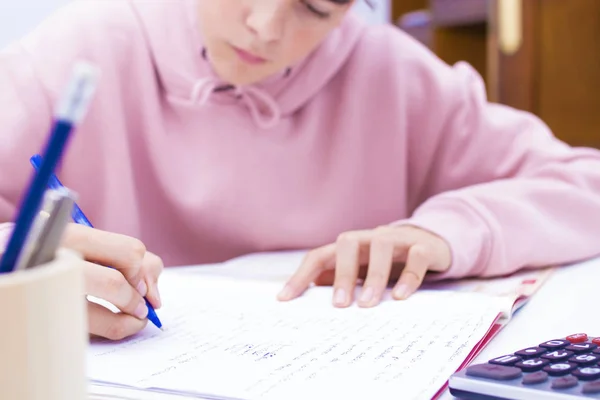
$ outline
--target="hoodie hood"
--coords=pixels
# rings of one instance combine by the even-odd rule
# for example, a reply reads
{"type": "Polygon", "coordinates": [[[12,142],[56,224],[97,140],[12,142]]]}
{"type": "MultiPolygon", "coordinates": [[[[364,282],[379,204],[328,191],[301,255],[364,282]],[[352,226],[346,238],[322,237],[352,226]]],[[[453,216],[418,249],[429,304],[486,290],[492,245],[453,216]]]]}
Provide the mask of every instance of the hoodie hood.
{"type": "Polygon", "coordinates": [[[360,18],[350,11],[340,26],[332,31],[326,39],[310,54],[301,62],[263,81],[251,85],[235,86],[221,80],[212,68],[209,56],[204,49],[196,17],[196,0],[184,0],[176,2],[160,2],[144,0],[131,0],[134,11],[139,18],[147,40],[158,78],[168,101],[174,104],[195,107],[201,107],[208,102],[218,102],[230,106],[241,106],[246,108],[258,126],[264,128],[276,126],[280,119],[291,115],[314,97],[332,78],[342,67],[356,45],[366,25],[360,18]]]}

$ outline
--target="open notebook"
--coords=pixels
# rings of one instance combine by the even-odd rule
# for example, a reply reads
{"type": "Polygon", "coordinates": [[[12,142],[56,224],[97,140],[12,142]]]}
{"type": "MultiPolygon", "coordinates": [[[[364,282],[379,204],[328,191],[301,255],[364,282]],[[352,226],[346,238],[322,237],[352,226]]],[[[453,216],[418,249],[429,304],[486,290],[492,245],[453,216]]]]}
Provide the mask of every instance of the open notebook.
{"type": "Polygon", "coordinates": [[[547,276],[546,270],[487,283],[474,281],[425,287],[403,303],[388,299],[377,307],[369,309],[354,307],[339,310],[331,306],[331,288],[311,288],[301,299],[281,304],[275,298],[289,272],[293,271],[300,260],[298,252],[252,255],[233,260],[216,268],[197,267],[167,270],[161,279],[160,288],[164,306],[159,312],[165,331],[161,331],[150,325],[137,336],[121,342],[96,341],[91,344],[89,352],[90,399],[181,399],[186,398],[251,400],[365,398],[417,400],[435,398],[444,388],[450,375],[470,361],[510,317],[516,304],[532,293],[547,276]],[[236,272],[237,278],[227,277],[236,272]]]}

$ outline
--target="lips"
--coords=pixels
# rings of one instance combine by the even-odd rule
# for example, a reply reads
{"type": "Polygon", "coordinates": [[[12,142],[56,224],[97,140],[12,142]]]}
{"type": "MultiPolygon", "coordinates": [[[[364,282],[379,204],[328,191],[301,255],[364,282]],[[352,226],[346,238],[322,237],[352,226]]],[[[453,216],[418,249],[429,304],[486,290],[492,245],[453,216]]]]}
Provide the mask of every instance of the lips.
{"type": "Polygon", "coordinates": [[[261,64],[266,62],[267,60],[266,59],[247,51],[234,46],[232,46],[234,50],[240,59],[245,62],[251,64],[261,64]]]}

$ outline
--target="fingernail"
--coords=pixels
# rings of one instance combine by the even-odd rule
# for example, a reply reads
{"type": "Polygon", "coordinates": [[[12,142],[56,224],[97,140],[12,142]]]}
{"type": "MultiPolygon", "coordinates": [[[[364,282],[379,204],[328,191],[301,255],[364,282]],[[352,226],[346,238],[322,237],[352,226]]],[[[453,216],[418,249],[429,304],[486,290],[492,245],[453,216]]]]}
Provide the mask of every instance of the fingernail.
{"type": "Polygon", "coordinates": [[[409,287],[405,284],[400,284],[394,291],[394,297],[398,299],[404,299],[408,297],[410,293],[409,287]]]}
{"type": "Polygon", "coordinates": [[[144,280],[143,279],[138,283],[137,288],[137,290],[139,294],[143,297],[145,297],[147,293],[147,286],[144,280]]]}
{"type": "Polygon", "coordinates": [[[289,300],[292,296],[292,289],[288,286],[286,285],[281,291],[278,295],[278,298],[282,300],[289,300]]]}
{"type": "Polygon", "coordinates": [[[347,300],[347,298],[345,290],[341,288],[337,288],[335,292],[334,299],[334,303],[339,306],[342,306],[346,304],[347,300]]]}
{"type": "Polygon", "coordinates": [[[147,317],[148,309],[146,304],[142,300],[136,308],[134,312],[134,314],[137,318],[142,319],[146,318],[147,317]]]}
{"type": "Polygon", "coordinates": [[[372,287],[367,287],[363,289],[360,300],[363,303],[370,303],[373,297],[374,291],[372,287]]]}

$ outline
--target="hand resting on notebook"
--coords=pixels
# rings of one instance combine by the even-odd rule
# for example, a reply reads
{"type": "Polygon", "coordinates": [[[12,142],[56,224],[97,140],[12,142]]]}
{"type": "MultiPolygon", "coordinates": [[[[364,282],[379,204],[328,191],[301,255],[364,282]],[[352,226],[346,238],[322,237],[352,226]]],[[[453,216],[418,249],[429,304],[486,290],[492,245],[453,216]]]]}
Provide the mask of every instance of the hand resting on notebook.
{"type": "Polygon", "coordinates": [[[108,302],[118,308],[122,312],[116,313],[94,302],[88,302],[88,323],[90,335],[119,340],[132,335],[144,328],[147,323],[147,307],[143,299],[145,295],[155,309],[160,308],[161,302],[157,286],[158,278],[163,269],[162,259],[147,251],[142,242],[131,237],[90,228],[81,225],[71,224],[65,232],[64,246],[80,253],[85,260],[84,272],[86,294],[108,302]]]}
{"type": "Polygon", "coordinates": [[[449,269],[452,257],[449,245],[441,237],[422,229],[411,226],[385,226],[372,230],[354,231],[341,234],[335,242],[309,252],[296,272],[289,280],[279,295],[279,299],[283,301],[294,299],[303,293],[313,282],[318,285],[333,285],[335,289],[333,300],[335,306],[346,307],[353,303],[353,296],[357,282],[364,279],[363,287],[357,301],[359,306],[370,307],[377,305],[390,281],[397,281],[392,292],[394,299],[405,299],[418,289],[428,271],[443,272],[449,269]]]}

